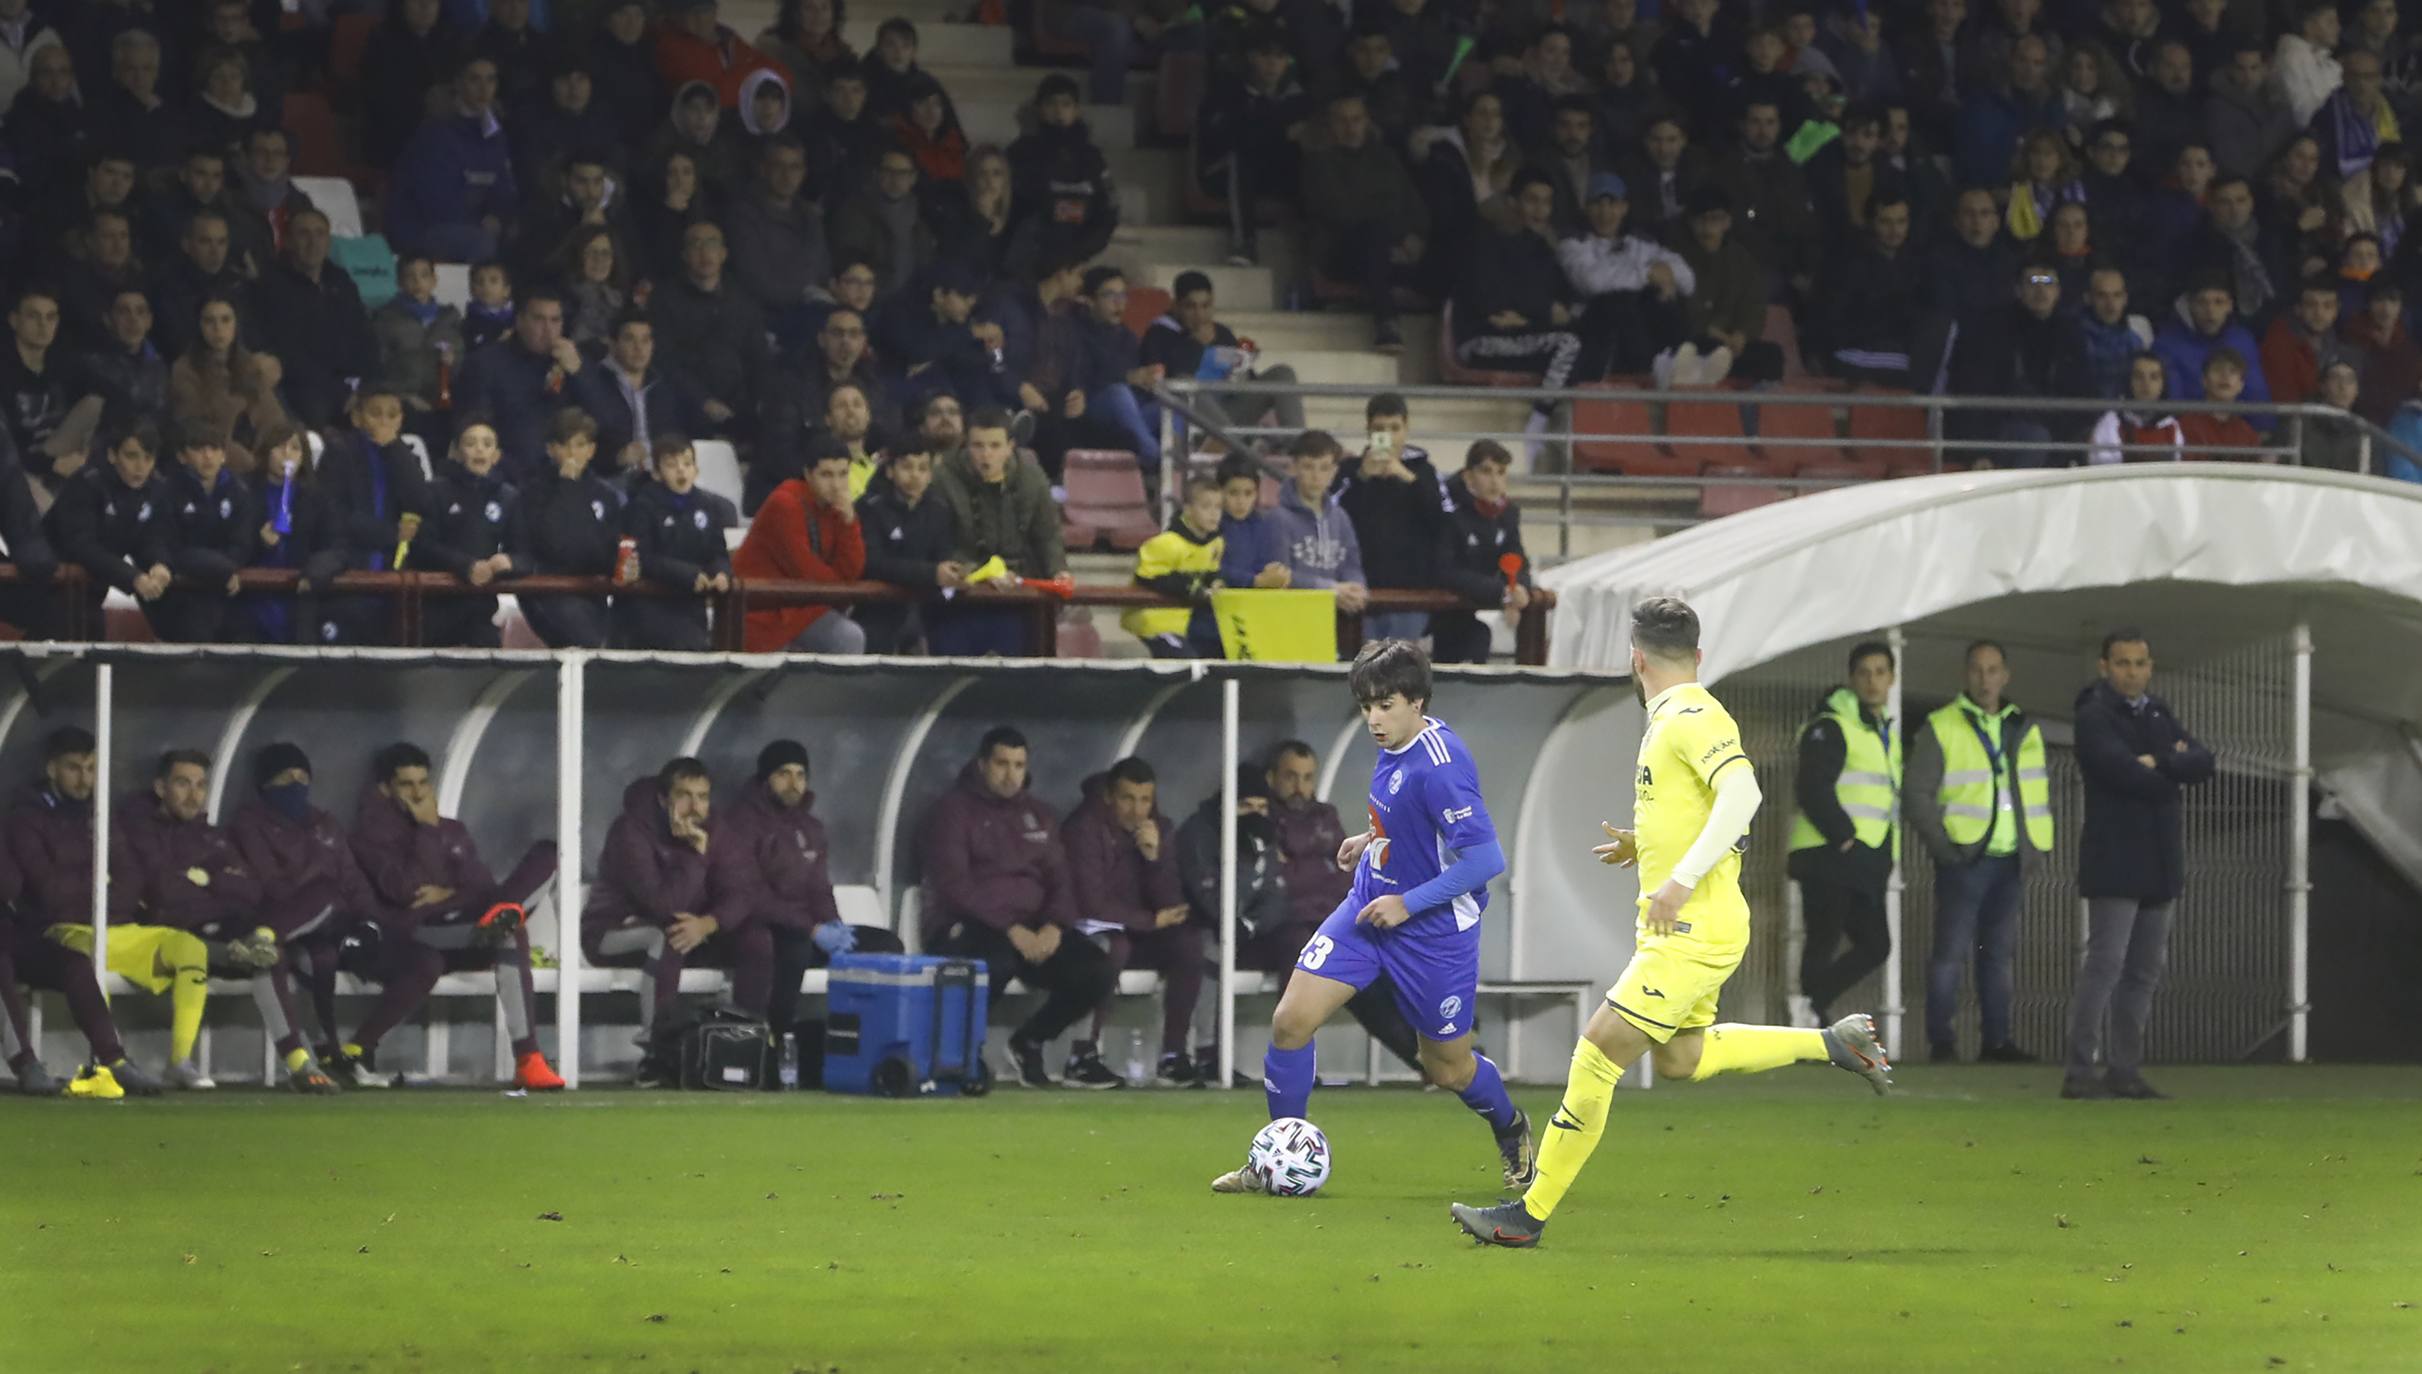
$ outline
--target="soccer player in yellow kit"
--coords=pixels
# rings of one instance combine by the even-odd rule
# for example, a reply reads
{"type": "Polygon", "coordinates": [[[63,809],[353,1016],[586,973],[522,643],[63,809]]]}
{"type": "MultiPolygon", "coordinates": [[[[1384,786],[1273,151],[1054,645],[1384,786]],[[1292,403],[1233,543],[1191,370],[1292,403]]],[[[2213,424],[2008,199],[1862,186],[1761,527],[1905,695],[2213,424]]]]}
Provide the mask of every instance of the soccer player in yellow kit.
{"type": "Polygon", "coordinates": [[[1714,1023],[1719,993],[1747,949],[1751,916],[1739,885],[1742,852],[1761,794],[1732,717],[1698,681],[1699,625],[1695,611],[1674,597],[1642,602],[1633,613],[1631,669],[1648,713],[1636,771],[1635,831],[1605,827],[1612,840],[1594,850],[1605,863],[1641,870],[1636,952],[1587,1026],[1575,1052],[1564,1097],[1541,1142],[1535,1181],[1522,1198],[1486,1208],[1452,1203],[1451,1214],[1464,1231],[1485,1244],[1531,1247],[1601,1139],[1622,1067],[1647,1052],[1660,1075],[1695,1082],[1728,1072],[1759,1072],[1798,1062],[1828,1062],[1865,1078],[1879,1095],[1890,1091],[1890,1067],[1869,1015],[1855,1013],[1822,1030],[1714,1023]]]}

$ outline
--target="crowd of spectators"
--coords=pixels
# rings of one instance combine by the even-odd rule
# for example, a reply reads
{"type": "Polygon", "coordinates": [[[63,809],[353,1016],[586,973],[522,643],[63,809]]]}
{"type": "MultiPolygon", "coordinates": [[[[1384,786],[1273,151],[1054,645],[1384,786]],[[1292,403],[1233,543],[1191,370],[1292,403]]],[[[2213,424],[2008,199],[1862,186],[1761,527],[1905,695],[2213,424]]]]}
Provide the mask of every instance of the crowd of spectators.
{"type": "MultiPolygon", "coordinates": [[[[0,260],[11,346],[0,352],[0,535],[21,570],[68,562],[140,600],[162,636],[360,641],[383,634],[378,606],[223,595],[238,568],[451,570],[482,586],[528,572],[616,573],[695,593],[747,574],[907,577],[934,595],[919,609],[829,619],[808,645],[1006,649],[1009,632],[947,602],[982,567],[1048,579],[1066,570],[1054,517],[1066,451],[1124,449],[1158,478],[1165,378],[1289,380],[1217,320],[1208,276],[1180,278],[1169,315],[1134,333],[1125,274],[1101,263],[1120,205],[1073,76],[1042,74],[1008,146],[973,145],[905,19],[885,19],[861,55],[829,0],[788,0],[753,42],[722,22],[715,0],[391,0],[338,80],[329,3],[0,0],[0,260]],[[339,115],[327,129],[394,261],[365,261],[294,177],[297,99],[339,115]],[[696,438],[732,443],[747,470],[741,509],[695,486],[696,438]],[[788,524],[726,562],[711,537],[778,498],[788,524]],[[444,263],[468,267],[468,302],[439,301],[444,263]],[[889,522],[881,550],[858,534],[861,513],[889,522]],[[893,476],[912,455],[934,500],[893,476]]],[[[2402,123],[2422,96],[2422,67],[2391,3],[2244,13],[2217,0],[1893,5],[1606,0],[1596,4],[1232,0],[1183,11],[1121,3],[1058,21],[1096,49],[1090,96],[1114,98],[1128,57],[1198,52],[1207,76],[1189,165],[1228,208],[1234,261],[1253,262],[1272,201],[1292,203],[1314,294],[1361,294],[1389,351],[1407,293],[1444,304],[1457,359],[1562,385],[1645,372],[1672,386],[1779,377],[1785,318],[1807,369],[1853,383],[2009,397],[2109,398],[2112,412],[1963,418],[1954,436],[1994,463],[2223,455],[2263,442],[2268,425],[2170,413],[2177,400],[2319,401],[2411,437],[2422,433],[2422,360],[2403,308],[2422,250],[2402,123]]],[[[1487,461],[1450,484],[1409,451],[1331,445],[1339,472],[1326,494],[1291,479],[1276,511],[1223,514],[1221,569],[1183,584],[1452,588],[1518,615],[1528,591],[1481,555],[1520,536],[1487,461]],[[1251,569],[1230,525],[1260,521],[1269,555],[1251,569]],[[1343,568],[1333,526],[1354,530],[1368,564],[1343,568]]],[[[706,629],[687,607],[552,597],[526,618],[549,643],[695,646],[706,629]]],[[[1304,433],[1301,405],[1218,391],[1197,398],[1206,420],[1304,433]]],[[[436,615],[443,642],[484,642],[495,630],[475,598],[436,615]]],[[[2352,466],[2350,426],[2303,425],[2308,461],[2352,466]]],[[[752,648],[788,645],[826,616],[751,623],[752,648]]],[[[1430,629],[1460,658],[1479,625],[1452,614],[1430,629]]]]}

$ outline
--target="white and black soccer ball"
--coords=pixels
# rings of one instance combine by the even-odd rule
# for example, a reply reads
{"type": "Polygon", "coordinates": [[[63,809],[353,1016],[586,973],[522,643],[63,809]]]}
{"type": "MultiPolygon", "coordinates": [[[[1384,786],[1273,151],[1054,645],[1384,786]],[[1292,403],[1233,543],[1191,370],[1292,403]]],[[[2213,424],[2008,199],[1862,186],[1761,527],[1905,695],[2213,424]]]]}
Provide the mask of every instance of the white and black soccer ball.
{"type": "Polygon", "coordinates": [[[1263,1181],[1268,1194],[1285,1197],[1301,1197],[1313,1195],[1327,1182],[1331,1171],[1330,1146],[1322,1130],[1303,1118],[1282,1118],[1269,1122],[1256,1134],[1249,1149],[1248,1165],[1263,1181]]]}

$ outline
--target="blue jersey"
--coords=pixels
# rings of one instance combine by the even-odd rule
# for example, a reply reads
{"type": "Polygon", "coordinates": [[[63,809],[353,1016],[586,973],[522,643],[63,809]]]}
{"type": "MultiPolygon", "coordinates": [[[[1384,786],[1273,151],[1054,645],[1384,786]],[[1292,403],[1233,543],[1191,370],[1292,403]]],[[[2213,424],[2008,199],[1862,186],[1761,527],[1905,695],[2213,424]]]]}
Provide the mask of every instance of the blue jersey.
{"type": "MultiPolygon", "coordinates": [[[[1404,895],[1438,877],[1466,851],[1495,843],[1497,838],[1482,795],[1476,766],[1466,746],[1446,724],[1425,716],[1425,728],[1402,749],[1381,751],[1375,764],[1368,798],[1371,841],[1359,862],[1351,902],[1353,911],[1385,894],[1404,895]]],[[[1451,917],[1453,930],[1467,931],[1477,925],[1490,895],[1485,885],[1446,904],[1414,912],[1406,927],[1442,925],[1451,917]]]]}

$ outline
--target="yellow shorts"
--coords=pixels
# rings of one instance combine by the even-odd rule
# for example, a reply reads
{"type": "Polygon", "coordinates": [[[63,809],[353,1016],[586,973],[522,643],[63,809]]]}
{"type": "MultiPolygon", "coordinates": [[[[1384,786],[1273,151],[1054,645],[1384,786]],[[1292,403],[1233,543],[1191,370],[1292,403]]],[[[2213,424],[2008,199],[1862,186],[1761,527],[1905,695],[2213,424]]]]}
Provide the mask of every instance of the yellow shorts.
{"type": "Polygon", "coordinates": [[[1653,1041],[1667,1044],[1676,1033],[1714,1025],[1720,991],[1739,964],[1744,951],[1707,949],[1668,938],[1639,948],[1607,995],[1606,1004],[1653,1041]]]}
{"type": "MultiPolygon", "coordinates": [[[[201,938],[179,928],[114,923],[109,928],[107,970],[156,995],[170,991],[176,967],[206,968],[207,947],[201,938]]],[[[93,947],[93,927],[87,924],[58,924],[47,928],[46,937],[67,948],[89,956],[93,947]]]]}

